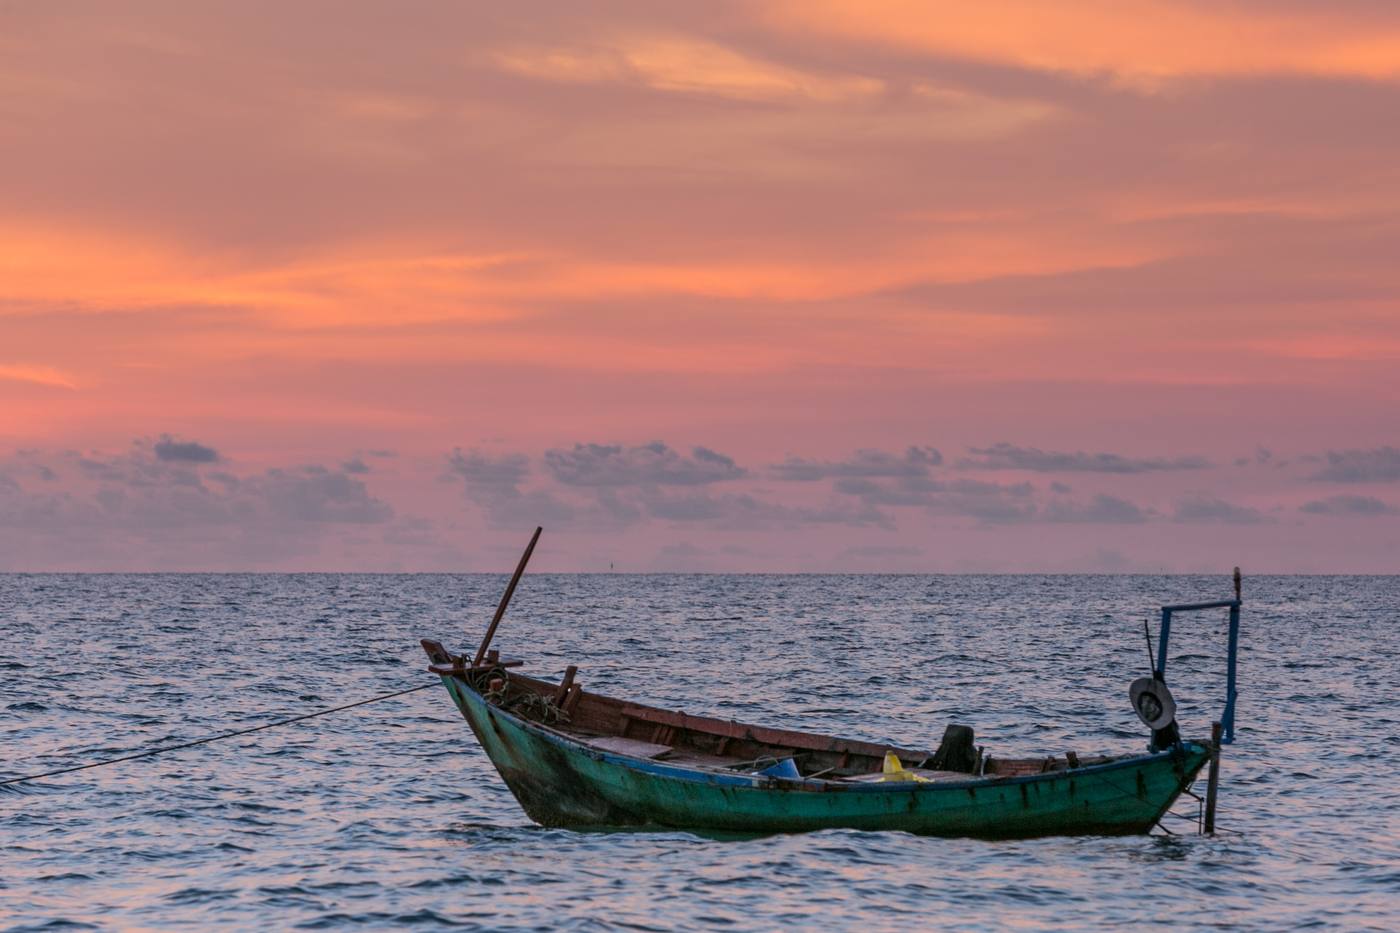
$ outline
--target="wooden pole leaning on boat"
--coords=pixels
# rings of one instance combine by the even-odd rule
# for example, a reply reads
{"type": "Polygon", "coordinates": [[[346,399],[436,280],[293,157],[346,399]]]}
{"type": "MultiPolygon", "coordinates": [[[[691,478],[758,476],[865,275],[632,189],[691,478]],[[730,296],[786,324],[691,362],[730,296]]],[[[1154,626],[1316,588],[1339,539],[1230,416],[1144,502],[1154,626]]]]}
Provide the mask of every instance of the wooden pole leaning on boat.
{"type": "Polygon", "coordinates": [[[1222,724],[1215,721],[1212,725],[1210,749],[1210,758],[1204,820],[1204,832],[1208,835],[1213,835],[1215,831],[1215,820],[1219,781],[1219,773],[1222,731],[1222,724]]]}
{"type": "Polygon", "coordinates": [[[524,571],[542,531],[542,527],[537,527],[504,593],[493,618],[474,658],[473,667],[481,665],[500,622],[504,615],[509,602],[524,571]]]}

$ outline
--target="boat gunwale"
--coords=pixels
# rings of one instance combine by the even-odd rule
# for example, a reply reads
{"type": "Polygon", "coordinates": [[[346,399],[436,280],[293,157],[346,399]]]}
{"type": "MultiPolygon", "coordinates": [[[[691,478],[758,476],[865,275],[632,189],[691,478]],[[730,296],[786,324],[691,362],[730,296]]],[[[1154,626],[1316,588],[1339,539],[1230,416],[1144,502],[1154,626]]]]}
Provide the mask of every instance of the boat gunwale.
{"type": "Polygon", "coordinates": [[[1182,740],[1180,748],[1118,757],[1109,761],[1067,769],[1028,774],[971,776],[968,780],[930,781],[881,781],[857,782],[814,777],[795,779],[715,768],[701,764],[682,766],[598,748],[579,737],[523,717],[490,703],[463,675],[440,674],[445,684],[453,680],[491,714],[505,717],[518,727],[555,743],[567,745],[593,759],[649,775],[683,781],[758,789],[777,789],[815,793],[829,792],[854,793],[931,793],[982,787],[1029,784],[1070,776],[1095,775],[1159,762],[1195,753],[1208,754],[1208,745],[1191,740],[1182,740]]]}

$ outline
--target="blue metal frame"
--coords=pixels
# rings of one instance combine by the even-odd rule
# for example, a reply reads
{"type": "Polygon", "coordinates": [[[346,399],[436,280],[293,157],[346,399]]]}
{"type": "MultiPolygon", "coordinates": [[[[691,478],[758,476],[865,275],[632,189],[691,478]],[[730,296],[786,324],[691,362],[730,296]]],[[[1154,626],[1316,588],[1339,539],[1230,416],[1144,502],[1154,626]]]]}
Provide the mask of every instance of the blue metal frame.
{"type": "Polygon", "coordinates": [[[1220,720],[1223,728],[1222,744],[1232,744],[1234,740],[1234,717],[1237,693],[1237,670],[1238,640],[1241,599],[1166,606],[1161,607],[1161,623],[1155,677],[1165,683],[1165,676],[1172,615],[1176,612],[1194,611],[1221,608],[1229,608],[1229,622],[1226,703],[1220,720]]]}

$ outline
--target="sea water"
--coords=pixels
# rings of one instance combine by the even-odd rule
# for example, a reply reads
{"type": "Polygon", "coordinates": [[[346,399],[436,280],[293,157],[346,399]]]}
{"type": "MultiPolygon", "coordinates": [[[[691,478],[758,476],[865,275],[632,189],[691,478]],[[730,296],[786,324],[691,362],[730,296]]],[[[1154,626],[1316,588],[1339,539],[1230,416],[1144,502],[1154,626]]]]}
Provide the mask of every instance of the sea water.
{"type": "MultiPolygon", "coordinates": [[[[0,926],[19,929],[448,927],[475,929],[913,929],[918,927],[1084,929],[1133,924],[1183,927],[1400,929],[1400,577],[1246,577],[1236,744],[1225,749],[1217,836],[1195,836],[1197,803],[1184,797],[1153,835],[990,842],[844,830],[724,840],[686,832],[577,832],[537,828],[522,813],[440,687],[321,718],[132,762],[0,788],[0,926]]],[[[1143,626],[1161,604],[1230,597],[1225,576],[730,576],[527,575],[499,631],[497,646],[536,676],[554,677],[573,662],[586,689],[697,713],[912,746],[935,746],[948,722],[967,723],[992,755],[1137,753],[1148,738],[1127,702],[1127,685],[1149,666],[1143,626]]],[[[460,650],[478,642],[504,585],[504,577],[432,575],[0,575],[0,778],[63,767],[267,722],[431,681],[418,638],[436,638],[460,650]]],[[[1224,704],[1225,611],[1177,616],[1168,670],[1184,734],[1203,738],[1224,704]]]]}

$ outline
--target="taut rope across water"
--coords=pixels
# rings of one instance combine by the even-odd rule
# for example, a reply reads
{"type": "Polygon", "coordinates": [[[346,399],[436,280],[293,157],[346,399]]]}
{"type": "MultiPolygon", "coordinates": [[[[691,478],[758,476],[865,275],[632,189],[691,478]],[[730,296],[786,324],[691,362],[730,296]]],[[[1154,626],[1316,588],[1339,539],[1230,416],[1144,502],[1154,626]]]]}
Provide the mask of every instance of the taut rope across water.
{"type": "Polygon", "coordinates": [[[290,724],[400,696],[439,685],[436,681],[410,688],[369,698],[351,703],[257,726],[206,737],[183,743],[151,749],[132,754],[44,772],[0,780],[0,787],[114,764],[158,755],[290,724]]]}

